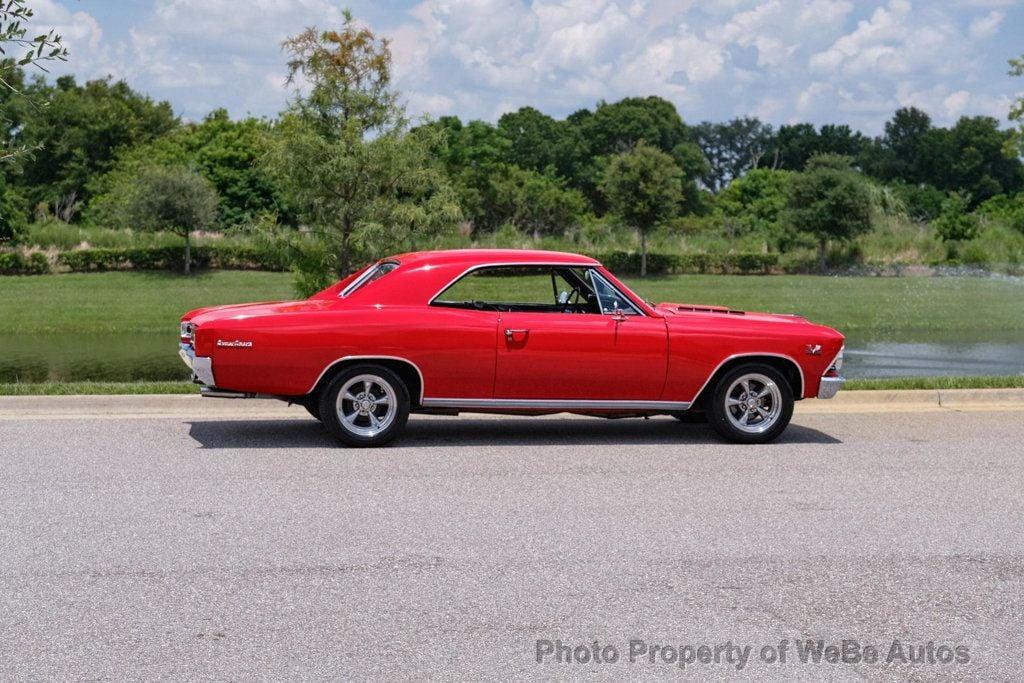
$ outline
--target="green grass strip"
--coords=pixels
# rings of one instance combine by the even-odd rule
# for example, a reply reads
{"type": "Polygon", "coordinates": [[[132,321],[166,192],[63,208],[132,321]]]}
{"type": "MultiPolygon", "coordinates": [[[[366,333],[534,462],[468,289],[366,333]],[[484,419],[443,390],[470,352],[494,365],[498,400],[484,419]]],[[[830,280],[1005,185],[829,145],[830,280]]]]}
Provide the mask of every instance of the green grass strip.
{"type": "Polygon", "coordinates": [[[1024,388],[1024,375],[1010,375],[1008,376],[973,376],[951,377],[913,377],[860,379],[848,380],[843,390],[918,390],[1024,388]]]}

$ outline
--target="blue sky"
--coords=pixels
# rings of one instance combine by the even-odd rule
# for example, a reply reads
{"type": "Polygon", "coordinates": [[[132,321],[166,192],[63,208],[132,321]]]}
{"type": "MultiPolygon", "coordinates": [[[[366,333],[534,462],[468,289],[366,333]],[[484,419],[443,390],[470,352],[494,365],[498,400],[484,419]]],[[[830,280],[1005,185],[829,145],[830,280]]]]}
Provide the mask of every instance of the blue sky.
{"type": "Polygon", "coordinates": [[[888,0],[884,2],[841,0],[429,0],[341,3],[327,0],[36,0],[35,26],[58,26],[72,51],[71,63],[53,70],[90,78],[112,75],[159,99],[167,99],[186,119],[198,119],[214,107],[225,106],[233,116],[276,114],[287,102],[284,61],[279,46],[284,37],[312,24],[322,28],[338,24],[344,6],[393,42],[396,82],[411,113],[495,120],[504,112],[529,104],[555,116],[626,96],[657,94],[675,103],[686,122],[752,115],[776,124],[799,121],[847,123],[868,133],[878,133],[896,107],[914,105],[927,110],[939,124],[947,124],[964,114],[987,114],[1005,121],[1011,98],[1024,91],[1024,81],[1008,78],[1006,59],[1024,52],[1024,0],[888,0]]]}

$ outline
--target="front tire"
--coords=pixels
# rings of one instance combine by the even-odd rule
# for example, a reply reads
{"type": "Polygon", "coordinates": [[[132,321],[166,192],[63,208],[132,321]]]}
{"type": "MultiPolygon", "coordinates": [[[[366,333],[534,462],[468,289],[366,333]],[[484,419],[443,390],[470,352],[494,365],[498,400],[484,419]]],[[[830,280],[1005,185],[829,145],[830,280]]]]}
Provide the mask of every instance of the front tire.
{"type": "Polygon", "coordinates": [[[716,383],[710,402],[709,424],[724,438],[735,443],[757,444],[771,442],[783,432],[791,420],[794,404],[793,392],[786,378],[772,366],[756,363],[742,364],[728,372],[716,383]]]}
{"type": "Polygon", "coordinates": [[[360,365],[347,368],[332,379],[320,395],[319,414],[324,425],[331,434],[346,445],[357,447],[372,447],[383,446],[393,440],[403,429],[408,419],[410,406],[409,392],[403,381],[390,369],[377,365],[360,365]]]}

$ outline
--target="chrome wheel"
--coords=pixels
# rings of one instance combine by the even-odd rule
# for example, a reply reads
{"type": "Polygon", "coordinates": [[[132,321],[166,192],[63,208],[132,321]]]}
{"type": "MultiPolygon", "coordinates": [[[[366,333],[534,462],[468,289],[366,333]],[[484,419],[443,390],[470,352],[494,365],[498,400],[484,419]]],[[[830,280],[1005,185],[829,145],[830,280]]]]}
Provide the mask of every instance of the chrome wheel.
{"type": "Polygon", "coordinates": [[[398,412],[398,402],[395,388],[382,377],[370,374],[360,374],[348,379],[338,393],[335,406],[339,422],[343,429],[353,434],[365,437],[374,437],[387,429],[395,419],[398,412]]]}
{"type": "Polygon", "coordinates": [[[764,374],[750,373],[741,376],[732,383],[725,393],[725,414],[734,428],[748,434],[761,434],[771,429],[778,421],[783,409],[782,394],[776,382],[764,374]]]}

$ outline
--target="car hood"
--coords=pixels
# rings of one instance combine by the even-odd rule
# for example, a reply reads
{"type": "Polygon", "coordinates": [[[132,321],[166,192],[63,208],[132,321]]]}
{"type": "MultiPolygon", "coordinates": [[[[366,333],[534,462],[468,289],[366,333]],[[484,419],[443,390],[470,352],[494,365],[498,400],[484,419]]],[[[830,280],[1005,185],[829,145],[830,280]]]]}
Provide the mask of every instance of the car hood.
{"type": "Polygon", "coordinates": [[[671,303],[666,303],[655,304],[655,310],[662,315],[671,316],[697,316],[701,317],[710,316],[741,317],[743,320],[785,324],[808,324],[807,320],[801,316],[788,314],[778,314],[738,310],[720,306],[695,304],[671,303]]]}
{"type": "Polygon", "coordinates": [[[330,302],[322,300],[302,300],[296,301],[262,302],[219,306],[196,309],[185,314],[182,318],[182,322],[192,322],[200,326],[204,324],[220,320],[238,319],[279,314],[296,313],[324,310],[330,302]]]}

